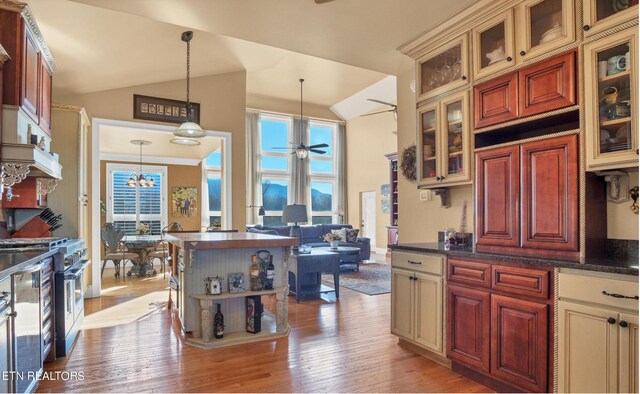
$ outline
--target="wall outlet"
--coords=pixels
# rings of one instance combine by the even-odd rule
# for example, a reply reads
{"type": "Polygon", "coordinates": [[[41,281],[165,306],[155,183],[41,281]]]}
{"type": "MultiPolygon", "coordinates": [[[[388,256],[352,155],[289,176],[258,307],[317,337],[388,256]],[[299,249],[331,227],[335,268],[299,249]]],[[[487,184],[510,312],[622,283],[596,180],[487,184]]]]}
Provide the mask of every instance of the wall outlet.
{"type": "Polygon", "coordinates": [[[421,190],[419,195],[420,197],[420,201],[431,201],[432,199],[432,194],[430,190],[421,190]]]}

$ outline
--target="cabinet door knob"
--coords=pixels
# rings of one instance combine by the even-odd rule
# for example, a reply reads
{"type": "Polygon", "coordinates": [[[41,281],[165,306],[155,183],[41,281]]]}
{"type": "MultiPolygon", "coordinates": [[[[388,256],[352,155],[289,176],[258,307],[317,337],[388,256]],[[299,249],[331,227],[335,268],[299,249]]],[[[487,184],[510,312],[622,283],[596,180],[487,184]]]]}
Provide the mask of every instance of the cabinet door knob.
{"type": "Polygon", "coordinates": [[[619,322],[619,326],[625,328],[629,325],[628,324],[626,321],[622,320],[619,322]]]}
{"type": "Polygon", "coordinates": [[[463,75],[461,78],[462,80],[466,80],[467,78],[467,77],[463,75]]]}
{"type": "Polygon", "coordinates": [[[584,25],[583,28],[584,31],[588,31],[590,28],[590,26],[588,25],[584,25]]]}
{"type": "Polygon", "coordinates": [[[616,319],[612,317],[609,317],[607,320],[608,323],[610,324],[614,324],[616,323],[616,319]]]}
{"type": "Polygon", "coordinates": [[[511,62],[513,60],[512,57],[510,57],[510,56],[505,59],[509,62],[511,62]]]}
{"type": "Polygon", "coordinates": [[[521,56],[525,56],[526,54],[526,52],[525,51],[521,51],[520,54],[521,56]]]}

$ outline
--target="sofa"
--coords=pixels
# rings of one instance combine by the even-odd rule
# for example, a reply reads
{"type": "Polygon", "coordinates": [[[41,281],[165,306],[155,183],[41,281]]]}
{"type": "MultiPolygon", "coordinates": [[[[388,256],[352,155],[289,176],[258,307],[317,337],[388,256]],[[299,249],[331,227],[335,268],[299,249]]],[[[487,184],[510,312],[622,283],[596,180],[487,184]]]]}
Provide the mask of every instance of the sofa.
{"type": "MultiPolygon", "coordinates": [[[[348,224],[319,224],[315,225],[301,225],[301,236],[302,234],[301,244],[305,244],[314,247],[330,247],[329,243],[323,241],[322,237],[333,230],[345,228],[352,229],[352,225],[348,224]]],[[[290,232],[291,226],[265,226],[258,224],[247,229],[248,232],[269,234],[283,236],[289,236],[290,232]]],[[[370,255],[371,251],[369,238],[357,238],[356,242],[350,242],[340,241],[339,246],[347,246],[358,247],[360,250],[360,261],[366,260],[370,259],[370,255]]]]}

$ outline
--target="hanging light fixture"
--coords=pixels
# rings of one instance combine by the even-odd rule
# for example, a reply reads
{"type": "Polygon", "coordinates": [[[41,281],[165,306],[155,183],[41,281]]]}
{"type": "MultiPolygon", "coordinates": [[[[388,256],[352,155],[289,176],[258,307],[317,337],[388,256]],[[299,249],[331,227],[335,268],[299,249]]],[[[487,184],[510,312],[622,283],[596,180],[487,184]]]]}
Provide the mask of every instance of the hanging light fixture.
{"type": "MultiPolygon", "coordinates": [[[[190,101],[190,42],[193,37],[193,31],[187,31],[182,33],[181,40],[187,43],[187,57],[186,92],[186,121],[180,125],[180,126],[174,133],[175,137],[190,138],[201,138],[207,135],[203,130],[200,125],[192,121],[192,109],[190,101]]],[[[194,144],[183,144],[181,145],[196,145],[194,144]]]]}
{"type": "Polygon", "coordinates": [[[126,184],[127,186],[134,187],[138,185],[141,187],[151,187],[155,186],[155,182],[151,174],[147,180],[147,178],[142,171],[142,145],[149,145],[153,142],[145,140],[131,140],[130,142],[135,145],[139,145],[139,155],[140,159],[139,164],[139,170],[138,174],[131,174],[131,175],[126,184]]]}
{"type": "MultiPolygon", "coordinates": [[[[301,140],[303,134],[303,129],[302,131],[303,125],[303,85],[304,79],[299,79],[300,85],[300,126],[299,135],[301,140]]],[[[302,140],[299,141],[301,145],[297,147],[295,151],[296,155],[299,159],[303,159],[307,157],[310,151],[303,145],[304,143],[302,140]]]]}
{"type": "Polygon", "coordinates": [[[170,140],[170,143],[179,145],[192,146],[196,146],[201,145],[200,141],[194,139],[182,137],[178,137],[170,140]]]}

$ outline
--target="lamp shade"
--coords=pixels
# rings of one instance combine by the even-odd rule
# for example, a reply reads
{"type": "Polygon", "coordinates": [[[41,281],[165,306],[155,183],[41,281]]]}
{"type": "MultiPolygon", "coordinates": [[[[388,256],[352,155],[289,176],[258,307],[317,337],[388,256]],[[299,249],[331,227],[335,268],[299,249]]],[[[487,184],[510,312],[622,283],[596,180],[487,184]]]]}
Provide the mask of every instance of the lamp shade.
{"type": "Polygon", "coordinates": [[[206,132],[204,132],[202,128],[197,123],[188,121],[181,124],[179,128],[173,133],[176,137],[197,138],[201,138],[206,136],[206,132]]]}
{"type": "Polygon", "coordinates": [[[263,206],[262,205],[259,209],[258,214],[260,216],[265,216],[266,214],[265,210],[263,206]]]}
{"type": "Polygon", "coordinates": [[[284,207],[283,212],[283,222],[288,223],[299,223],[304,222],[305,224],[308,220],[307,215],[306,205],[300,205],[294,204],[292,205],[288,205],[284,207]]]}

